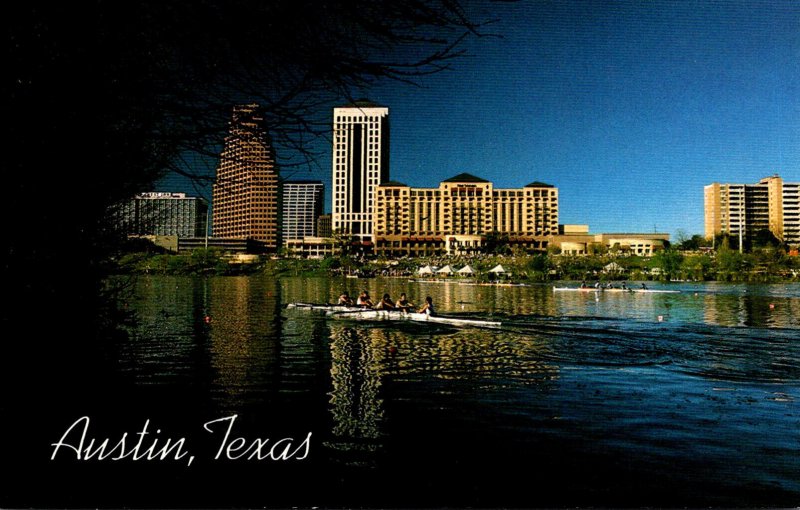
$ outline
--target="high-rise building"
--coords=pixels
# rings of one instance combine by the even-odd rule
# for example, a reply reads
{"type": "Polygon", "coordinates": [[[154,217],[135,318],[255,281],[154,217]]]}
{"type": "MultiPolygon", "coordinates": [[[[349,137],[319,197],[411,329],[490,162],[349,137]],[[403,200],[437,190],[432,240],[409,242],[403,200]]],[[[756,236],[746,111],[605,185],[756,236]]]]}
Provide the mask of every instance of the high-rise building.
{"type": "Polygon", "coordinates": [[[468,253],[482,251],[489,235],[496,235],[527,251],[545,250],[548,237],[558,234],[558,189],[551,185],[535,181],[520,189],[497,189],[489,181],[464,173],[441,182],[438,188],[412,188],[397,182],[385,182],[377,188],[375,222],[376,252],[391,255],[420,255],[446,253],[468,253]]]}
{"type": "Polygon", "coordinates": [[[280,243],[280,213],[279,172],[270,138],[265,127],[263,113],[257,104],[235,106],[229,131],[220,158],[212,196],[213,233],[214,237],[249,239],[263,242],[268,250],[276,250],[280,243]]]}
{"type": "Polygon", "coordinates": [[[287,181],[282,184],[282,206],[283,210],[282,219],[283,224],[282,237],[284,245],[290,240],[301,240],[305,237],[312,237],[317,236],[317,220],[323,211],[324,187],[322,181],[287,181]]]}
{"type": "Polygon", "coordinates": [[[205,236],[206,231],[208,204],[203,198],[195,197],[187,197],[185,193],[158,192],[138,193],[134,198],[116,206],[111,212],[114,224],[123,233],[131,235],[194,237],[205,236]]]}
{"type": "Polygon", "coordinates": [[[351,236],[365,244],[373,243],[373,216],[375,209],[375,188],[389,178],[389,129],[388,108],[378,105],[367,100],[360,100],[350,104],[333,109],[333,145],[332,166],[333,170],[332,225],[334,232],[351,236]]]}
{"type": "Polygon", "coordinates": [[[742,239],[751,239],[762,231],[768,230],[778,239],[790,245],[800,245],[800,183],[787,183],[778,175],[763,178],[757,184],[727,184],[713,183],[704,187],[705,234],[706,238],[711,238],[719,234],[741,235],[742,239]]]}

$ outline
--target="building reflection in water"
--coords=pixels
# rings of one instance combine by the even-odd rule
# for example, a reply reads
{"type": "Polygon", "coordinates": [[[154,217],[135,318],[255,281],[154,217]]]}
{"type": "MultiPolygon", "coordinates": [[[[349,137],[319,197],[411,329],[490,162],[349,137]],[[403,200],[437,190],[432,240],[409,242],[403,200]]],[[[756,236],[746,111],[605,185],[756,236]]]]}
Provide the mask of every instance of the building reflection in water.
{"type": "MultiPolygon", "coordinates": [[[[456,381],[477,384],[483,391],[503,387],[511,381],[543,391],[550,391],[559,374],[558,366],[545,360],[554,358],[546,339],[509,333],[500,334],[477,329],[461,330],[445,327],[421,325],[397,326],[365,326],[330,320],[331,381],[332,387],[329,403],[333,421],[333,439],[327,446],[340,450],[373,451],[380,447],[385,419],[385,386],[400,381],[422,382],[432,379],[445,384],[456,381]]],[[[391,391],[392,396],[404,390],[395,384],[391,391]]]]}
{"type": "Polygon", "coordinates": [[[211,384],[211,395],[222,412],[241,412],[242,406],[271,402],[277,389],[277,379],[280,375],[280,287],[275,279],[240,277],[224,277],[209,280],[210,290],[207,307],[210,326],[209,331],[209,346],[210,364],[214,374],[211,384]]]}
{"type": "Polygon", "coordinates": [[[721,294],[711,293],[702,295],[703,317],[705,324],[730,327],[741,327],[796,328],[800,327],[800,300],[796,299],[758,295],[753,295],[744,292],[740,293],[721,294]]]}

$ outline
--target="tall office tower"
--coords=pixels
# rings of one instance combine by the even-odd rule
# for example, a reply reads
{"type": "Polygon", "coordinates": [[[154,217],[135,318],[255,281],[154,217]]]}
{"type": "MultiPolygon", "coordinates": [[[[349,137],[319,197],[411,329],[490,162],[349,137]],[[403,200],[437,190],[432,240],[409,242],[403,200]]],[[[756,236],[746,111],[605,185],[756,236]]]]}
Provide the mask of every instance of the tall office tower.
{"type": "Polygon", "coordinates": [[[190,237],[205,237],[208,205],[205,199],[197,197],[187,197],[185,193],[157,192],[139,193],[132,199],[120,204],[111,210],[114,223],[121,232],[130,235],[148,235],[190,237]]]}
{"type": "Polygon", "coordinates": [[[375,210],[375,191],[378,185],[389,179],[389,129],[388,108],[378,105],[367,100],[360,100],[351,104],[334,108],[333,117],[333,149],[332,166],[333,170],[332,227],[334,232],[351,236],[365,244],[373,243],[373,214],[375,210]]]}
{"type": "Polygon", "coordinates": [[[225,139],[213,187],[212,208],[213,235],[217,237],[251,239],[262,242],[268,251],[276,250],[280,243],[280,213],[279,172],[271,142],[264,125],[264,118],[260,107],[255,104],[234,106],[229,133],[225,139]]]}
{"type": "Polygon", "coordinates": [[[282,218],[282,237],[284,246],[288,240],[301,240],[305,237],[313,237],[317,235],[317,220],[323,211],[324,187],[322,181],[288,181],[283,183],[282,206],[283,213],[282,218]]]}
{"type": "Polygon", "coordinates": [[[705,237],[710,238],[722,233],[737,236],[741,234],[743,239],[752,238],[761,231],[768,230],[778,239],[791,245],[800,244],[800,183],[787,183],[777,175],[763,178],[757,184],[727,184],[713,183],[704,187],[705,237]]]}

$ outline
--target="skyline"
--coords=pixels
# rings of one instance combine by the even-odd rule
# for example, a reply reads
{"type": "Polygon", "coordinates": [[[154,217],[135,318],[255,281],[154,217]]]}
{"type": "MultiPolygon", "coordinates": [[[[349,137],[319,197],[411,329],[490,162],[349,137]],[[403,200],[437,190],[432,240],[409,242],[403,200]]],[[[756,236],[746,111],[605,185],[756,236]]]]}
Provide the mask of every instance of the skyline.
{"type": "MultiPolygon", "coordinates": [[[[494,5],[492,15],[500,20],[485,30],[504,37],[472,40],[464,45],[469,55],[453,61],[453,69],[423,78],[421,88],[391,82],[359,93],[389,108],[392,127],[389,179],[424,187],[465,171],[504,187],[516,187],[537,179],[557,186],[561,192],[560,223],[589,224],[592,231],[676,232],[681,229],[690,235],[703,232],[703,187],[712,182],[753,182],[777,172],[788,181],[800,181],[800,35],[800,5],[787,2],[734,2],[684,4],[619,2],[544,2],[494,5]]],[[[331,191],[331,146],[319,148],[322,156],[317,169],[293,172],[288,179],[320,178],[331,191]]],[[[326,192],[326,211],[331,211],[330,192],[326,192]]]]}

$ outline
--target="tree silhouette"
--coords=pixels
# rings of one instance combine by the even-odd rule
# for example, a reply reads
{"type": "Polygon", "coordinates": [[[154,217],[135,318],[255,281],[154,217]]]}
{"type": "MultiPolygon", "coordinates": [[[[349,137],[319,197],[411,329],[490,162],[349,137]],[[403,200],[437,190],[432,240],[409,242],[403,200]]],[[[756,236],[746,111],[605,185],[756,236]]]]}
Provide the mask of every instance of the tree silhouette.
{"type": "Polygon", "coordinates": [[[3,250],[3,277],[18,306],[4,310],[6,318],[36,308],[87,310],[87,318],[95,313],[105,261],[118,242],[106,223],[106,211],[113,204],[149,188],[169,170],[203,181],[213,177],[195,167],[198,156],[217,157],[233,103],[256,102],[264,108],[266,125],[285,166],[313,162],[313,141],[328,134],[330,107],[384,79],[412,83],[428,74],[447,69],[463,51],[461,43],[467,37],[480,35],[485,22],[474,22],[457,2],[446,0],[375,1],[371,0],[337,0],[322,2],[287,0],[261,2],[248,0],[147,2],[128,5],[103,0],[76,4],[15,3],[7,9],[4,96],[4,117],[10,129],[5,152],[6,199],[2,203],[7,249],[3,250]]]}

